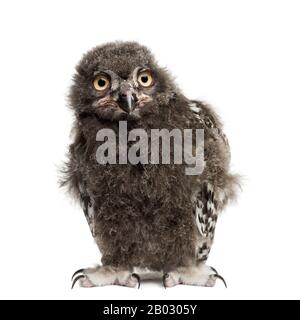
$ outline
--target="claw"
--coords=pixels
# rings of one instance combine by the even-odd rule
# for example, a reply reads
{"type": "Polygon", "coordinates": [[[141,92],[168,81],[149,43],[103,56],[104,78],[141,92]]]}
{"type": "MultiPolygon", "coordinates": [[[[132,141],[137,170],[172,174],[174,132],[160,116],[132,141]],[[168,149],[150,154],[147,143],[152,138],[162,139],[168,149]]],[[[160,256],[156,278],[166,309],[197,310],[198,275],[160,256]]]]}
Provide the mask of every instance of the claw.
{"type": "Polygon", "coordinates": [[[212,271],[213,271],[218,275],[219,274],[217,270],[215,268],[211,267],[210,267],[212,271]]]}
{"type": "Polygon", "coordinates": [[[131,274],[132,277],[137,279],[138,283],[138,290],[140,287],[140,278],[138,274],[134,273],[131,274]]]}
{"type": "Polygon", "coordinates": [[[215,274],[214,276],[219,279],[222,280],[222,281],[224,284],[227,289],[227,285],[226,282],[223,277],[218,274],[215,274]]]}
{"type": "Polygon", "coordinates": [[[168,272],[167,274],[166,272],[163,276],[162,280],[165,290],[167,288],[165,282],[165,281],[169,276],[168,272]]]}
{"type": "Polygon", "coordinates": [[[73,289],[74,286],[77,281],[82,278],[86,278],[85,277],[84,275],[79,275],[76,277],[75,278],[72,283],[71,289],[73,289]]]}
{"type": "Polygon", "coordinates": [[[75,272],[74,273],[71,278],[71,282],[75,276],[76,275],[83,272],[84,270],[85,269],[80,269],[75,272]]]}

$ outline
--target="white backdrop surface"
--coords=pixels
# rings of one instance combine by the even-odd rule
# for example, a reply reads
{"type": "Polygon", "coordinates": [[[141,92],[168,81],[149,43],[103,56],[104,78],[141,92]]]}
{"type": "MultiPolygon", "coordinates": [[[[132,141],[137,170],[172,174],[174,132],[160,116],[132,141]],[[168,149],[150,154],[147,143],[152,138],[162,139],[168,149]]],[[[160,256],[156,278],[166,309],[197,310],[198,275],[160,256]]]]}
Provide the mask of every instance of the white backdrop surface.
{"type": "Polygon", "coordinates": [[[300,268],[299,245],[300,241],[299,183],[300,51],[300,3],[296,1],[128,1],[17,1],[13,0],[0,3],[0,123],[1,144],[0,189],[1,199],[0,222],[0,271],[1,277],[0,298],[77,299],[189,299],[300,298],[300,268]],[[227,209],[218,222],[215,241],[208,263],[217,268],[228,282],[227,291],[220,282],[215,288],[180,286],[166,290],[158,283],[143,283],[140,290],[115,286],[99,288],[70,290],[70,276],[77,269],[98,262],[100,257],[80,208],[72,203],[57,186],[57,169],[63,161],[73,117],[66,106],[66,95],[75,65],[85,51],[98,44],[114,40],[136,40],[150,47],[162,66],[167,66],[177,78],[177,82],[188,97],[201,99],[210,102],[223,119],[232,150],[232,169],[244,176],[244,188],[238,202],[227,209]]]}

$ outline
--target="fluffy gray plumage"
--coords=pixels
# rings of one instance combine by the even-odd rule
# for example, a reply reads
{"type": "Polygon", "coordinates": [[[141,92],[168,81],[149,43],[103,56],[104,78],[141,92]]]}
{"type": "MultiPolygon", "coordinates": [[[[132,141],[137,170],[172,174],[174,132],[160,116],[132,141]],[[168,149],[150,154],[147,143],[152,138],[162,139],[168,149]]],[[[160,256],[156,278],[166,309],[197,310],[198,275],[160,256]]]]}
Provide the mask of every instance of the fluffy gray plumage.
{"type": "Polygon", "coordinates": [[[70,147],[62,185],[66,185],[75,198],[81,203],[96,242],[102,254],[102,267],[82,269],[74,275],[74,284],[77,280],[81,286],[92,286],[110,284],[134,286],[140,278],[163,276],[165,286],[172,286],[181,283],[212,286],[217,278],[221,278],[214,269],[205,265],[212,242],[217,217],[228,201],[234,197],[237,178],[229,172],[230,156],[229,147],[219,119],[211,107],[201,102],[187,99],[173,81],[167,71],[159,66],[148,49],[134,42],[115,42],[96,47],[83,56],[77,67],[70,93],[70,105],[75,116],[74,131],[74,139],[70,147]],[[185,165],[126,164],[100,165],[96,160],[96,151],[100,144],[96,140],[96,132],[102,128],[109,128],[117,132],[119,120],[128,120],[128,131],[135,128],[142,128],[148,131],[153,128],[204,129],[205,135],[205,168],[201,175],[185,175],[185,165]],[[134,110],[128,110],[128,98],[136,105],[134,110]],[[153,82],[149,87],[139,81],[148,81],[150,77],[153,82]],[[144,80],[138,78],[141,72],[147,72],[144,80]]]}

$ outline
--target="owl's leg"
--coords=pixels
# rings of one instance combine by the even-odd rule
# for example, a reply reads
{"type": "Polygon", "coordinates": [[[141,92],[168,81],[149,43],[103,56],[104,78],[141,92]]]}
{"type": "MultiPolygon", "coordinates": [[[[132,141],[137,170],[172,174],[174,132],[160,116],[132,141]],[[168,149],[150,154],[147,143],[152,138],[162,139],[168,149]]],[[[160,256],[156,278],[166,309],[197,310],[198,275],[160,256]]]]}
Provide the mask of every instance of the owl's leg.
{"type": "Polygon", "coordinates": [[[163,277],[163,283],[166,288],[175,286],[179,284],[192,285],[198,286],[213,287],[218,279],[222,280],[226,288],[227,286],[225,280],[219,275],[215,269],[203,263],[199,263],[199,264],[195,266],[185,267],[180,267],[175,270],[165,274],[163,277]]]}
{"type": "Polygon", "coordinates": [[[130,270],[119,269],[114,267],[108,266],[100,266],[93,268],[81,269],[75,272],[72,277],[72,289],[77,282],[81,287],[90,287],[110,285],[119,285],[123,286],[132,287],[140,286],[140,279],[138,275],[129,271],[130,270]]]}

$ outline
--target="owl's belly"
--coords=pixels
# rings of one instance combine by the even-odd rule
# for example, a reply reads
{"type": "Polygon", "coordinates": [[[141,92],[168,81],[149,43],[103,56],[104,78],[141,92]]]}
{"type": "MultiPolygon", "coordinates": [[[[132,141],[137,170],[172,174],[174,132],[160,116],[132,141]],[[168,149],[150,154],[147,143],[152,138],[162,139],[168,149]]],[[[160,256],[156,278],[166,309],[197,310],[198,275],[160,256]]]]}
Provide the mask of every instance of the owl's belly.
{"type": "Polygon", "coordinates": [[[135,215],[131,217],[122,214],[121,209],[118,218],[116,215],[115,219],[99,221],[96,227],[96,239],[103,256],[102,259],[103,264],[134,267],[147,267],[155,270],[159,270],[176,266],[188,264],[194,258],[196,250],[196,230],[193,216],[191,214],[180,212],[179,208],[174,208],[174,212],[178,214],[177,216],[157,211],[153,217],[146,217],[135,215]]]}
{"type": "Polygon", "coordinates": [[[144,267],[156,270],[169,269],[178,266],[188,265],[195,259],[197,232],[190,193],[190,184],[185,177],[181,177],[181,172],[174,170],[172,175],[162,175],[166,172],[145,178],[143,174],[139,176],[128,176],[128,186],[124,186],[122,180],[115,179],[115,189],[103,195],[96,214],[95,229],[96,233],[95,238],[102,254],[102,264],[107,265],[134,267],[144,267]]]}

